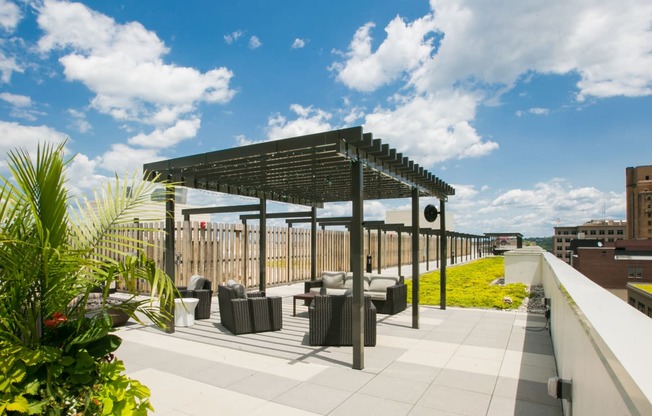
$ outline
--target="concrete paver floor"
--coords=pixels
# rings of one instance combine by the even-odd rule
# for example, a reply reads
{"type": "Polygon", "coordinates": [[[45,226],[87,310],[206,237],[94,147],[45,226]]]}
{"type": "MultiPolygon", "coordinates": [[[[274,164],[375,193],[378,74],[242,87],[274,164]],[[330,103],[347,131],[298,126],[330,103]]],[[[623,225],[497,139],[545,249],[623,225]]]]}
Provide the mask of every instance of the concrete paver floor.
{"type": "Polygon", "coordinates": [[[548,396],[546,382],[557,373],[551,342],[543,315],[500,311],[453,308],[419,307],[420,329],[412,329],[412,308],[394,316],[378,315],[377,346],[364,348],[364,370],[352,370],[352,347],[313,347],[308,344],[308,313],[305,305],[297,303],[297,316],[292,316],[292,295],[304,292],[302,283],[268,289],[268,295],[283,296],[283,329],[279,331],[234,336],[219,323],[219,313],[215,296],[210,320],[197,320],[193,327],[178,327],[173,334],[131,323],[116,332],[124,340],[116,355],[125,362],[128,374],[150,387],[156,415],[358,415],[362,414],[385,415],[562,415],[560,402],[548,396]]]}

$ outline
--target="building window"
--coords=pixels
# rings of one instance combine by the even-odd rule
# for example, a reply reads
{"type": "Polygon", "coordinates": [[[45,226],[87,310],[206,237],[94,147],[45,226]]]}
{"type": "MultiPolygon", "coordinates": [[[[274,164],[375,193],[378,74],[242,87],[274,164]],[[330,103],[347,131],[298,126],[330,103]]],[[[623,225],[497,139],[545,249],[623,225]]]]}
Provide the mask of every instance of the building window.
{"type": "Polygon", "coordinates": [[[557,242],[560,243],[564,240],[561,238],[557,238],[557,242]]]}
{"type": "Polygon", "coordinates": [[[596,235],[596,230],[590,230],[590,235],[596,235]]]}
{"type": "Polygon", "coordinates": [[[568,232],[567,230],[563,232],[564,235],[568,235],[569,234],[569,230],[568,232]]]}
{"type": "Polygon", "coordinates": [[[628,278],[633,279],[631,278],[635,278],[639,279],[642,278],[642,267],[634,266],[628,266],[628,278]]]}
{"type": "Polygon", "coordinates": [[[647,310],[647,315],[648,317],[652,317],[652,307],[648,307],[647,310]]]}
{"type": "Polygon", "coordinates": [[[638,301],[640,302],[637,302],[637,307],[638,305],[637,309],[642,312],[645,312],[645,306],[642,302],[638,301]]]}
{"type": "Polygon", "coordinates": [[[608,238],[608,242],[614,242],[615,241],[614,238],[608,238]]]}
{"type": "Polygon", "coordinates": [[[557,246],[557,251],[561,251],[562,250],[562,246],[557,246]]]}
{"type": "Polygon", "coordinates": [[[605,230],[599,230],[599,235],[604,235],[605,234],[605,230]]]}
{"type": "Polygon", "coordinates": [[[617,235],[622,235],[624,234],[624,230],[617,230],[617,235]]]}
{"type": "Polygon", "coordinates": [[[636,299],[635,301],[634,297],[629,297],[629,303],[631,306],[635,306],[636,304],[636,299]]]}
{"type": "Polygon", "coordinates": [[[562,254],[560,252],[559,254],[558,252],[557,257],[561,259],[562,258],[562,254]]]}
{"type": "Polygon", "coordinates": [[[614,230],[610,229],[609,229],[607,233],[608,235],[612,235],[614,234],[614,230]]]}
{"type": "Polygon", "coordinates": [[[565,242],[568,243],[570,243],[571,239],[569,238],[565,238],[565,242]]]}

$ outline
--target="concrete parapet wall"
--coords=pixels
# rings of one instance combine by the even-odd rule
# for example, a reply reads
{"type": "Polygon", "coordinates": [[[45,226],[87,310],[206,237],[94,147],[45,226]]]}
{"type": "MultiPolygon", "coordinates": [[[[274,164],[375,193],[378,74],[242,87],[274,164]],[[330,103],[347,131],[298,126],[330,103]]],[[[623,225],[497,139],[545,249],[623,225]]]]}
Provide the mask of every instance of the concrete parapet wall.
{"type": "Polygon", "coordinates": [[[530,284],[538,280],[543,284],[546,298],[550,299],[551,314],[550,327],[558,373],[561,378],[572,381],[572,400],[563,402],[565,415],[652,415],[652,357],[649,353],[649,347],[652,343],[652,320],[593,282],[551,253],[543,252],[535,253],[528,249],[525,253],[509,252],[505,259],[506,281],[530,284]],[[539,263],[530,257],[539,257],[539,263]]]}
{"type": "Polygon", "coordinates": [[[523,283],[529,286],[534,285],[541,284],[541,269],[542,255],[545,251],[538,247],[529,247],[521,249],[509,251],[504,254],[505,260],[505,283],[523,283]]]}

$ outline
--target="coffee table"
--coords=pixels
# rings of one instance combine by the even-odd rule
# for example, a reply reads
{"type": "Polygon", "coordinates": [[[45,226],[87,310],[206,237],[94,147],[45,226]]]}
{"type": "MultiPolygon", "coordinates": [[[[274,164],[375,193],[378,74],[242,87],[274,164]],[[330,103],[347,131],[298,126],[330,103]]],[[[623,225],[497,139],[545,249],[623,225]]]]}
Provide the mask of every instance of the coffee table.
{"type": "Polygon", "coordinates": [[[293,296],[293,316],[296,316],[296,301],[299,300],[304,300],[306,305],[309,306],[311,302],[317,294],[318,293],[312,292],[306,292],[308,293],[298,294],[293,296]]]}

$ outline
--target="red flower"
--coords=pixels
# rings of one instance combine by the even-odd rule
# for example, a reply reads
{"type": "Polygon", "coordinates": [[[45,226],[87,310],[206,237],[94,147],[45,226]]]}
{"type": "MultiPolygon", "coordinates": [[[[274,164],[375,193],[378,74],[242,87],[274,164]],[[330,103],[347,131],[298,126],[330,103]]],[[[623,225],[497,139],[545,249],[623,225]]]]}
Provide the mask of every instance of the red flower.
{"type": "Polygon", "coordinates": [[[58,326],[60,324],[67,322],[67,317],[61,313],[57,312],[55,312],[50,319],[46,319],[44,322],[45,326],[50,328],[54,328],[58,326]]]}

